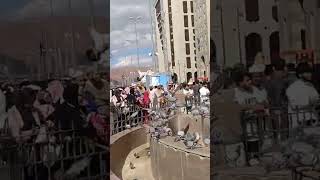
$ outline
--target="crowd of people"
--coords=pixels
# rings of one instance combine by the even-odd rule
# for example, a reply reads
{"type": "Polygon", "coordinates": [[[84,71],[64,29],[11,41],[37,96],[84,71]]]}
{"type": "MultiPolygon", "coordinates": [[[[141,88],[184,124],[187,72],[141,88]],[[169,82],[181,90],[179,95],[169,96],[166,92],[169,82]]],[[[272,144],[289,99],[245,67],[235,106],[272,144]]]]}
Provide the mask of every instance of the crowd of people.
{"type": "MultiPolygon", "coordinates": [[[[110,100],[111,104],[114,108],[118,110],[117,113],[122,115],[119,115],[117,121],[119,122],[124,120],[126,116],[130,116],[133,112],[130,107],[149,108],[154,110],[168,106],[168,98],[176,98],[177,93],[183,96],[185,101],[183,108],[187,114],[190,111],[193,105],[198,105],[202,102],[209,100],[209,96],[210,92],[208,88],[208,82],[202,82],[200,83],[197,79],[193,82],[185,83],[178,84],[178,83],[169,82],[167,86],[159,85],[147,87],[142,82],[134,83],[127,87],[121,87],[110,90],[110,100]]],[[[138,116],[144,116],[144,123],[148,123],[149,118],[147,111],[139,112],[138,116]]],[[[122,125],[122,126],[124,130],[124,125],[122,125]]]]}
{"type": "MultiPolygon", "coordinates": [[[[318,103],[319,95],[317,88],[317,81],[314,81],[314,73],[312,64],[306,62],[302,62],[296,65],[294,64],[286,64],[284,59],[280,59],[272,64],[267,66],[263,64],[253,64],[250,68],[246,69],[244,68],[233,73],[233,83],[226,87],[227,89],[234,88],[234,101],[242,106],[246,109],[253,109],[258,111],[278,108],[283,108],[289,112],[287,113],[295,113],[297,109],[303,109],[315,107],[318,103]]],[[[304,120],[308,123],[318,123],[318,116],[316,112],[308,115],[304,115],[300,114],[299,117],[292,117],[292,123],[290,126],[294,128],[300,125],[304,120]]],[[[284,122],[283,128],[288,127],[288,122],[284,122]]]]}
{"type": "Polygon", "coordinates": [[[11,83],[7,82],[2,84],[0,92],[1,112],[0,127],[2,136],[8,136],[14,139],[15,143],[31,142],[35,142],[39,143],[43,141],[47,141],[47,132],[55,130],[77,130],[81,129],[83,133],[88,129],[93,130],[86,134],[92,137],[96,135],[95,139],[107,143],[107,135],[108,131],[107,122],[105,117],[108,103],[107,88],[106,82],[100,75],[88,74],[87,76],[73,77],[75,78],[54,79],[46,81],[33,81],[25,80],[19,83],[11,83]]]}

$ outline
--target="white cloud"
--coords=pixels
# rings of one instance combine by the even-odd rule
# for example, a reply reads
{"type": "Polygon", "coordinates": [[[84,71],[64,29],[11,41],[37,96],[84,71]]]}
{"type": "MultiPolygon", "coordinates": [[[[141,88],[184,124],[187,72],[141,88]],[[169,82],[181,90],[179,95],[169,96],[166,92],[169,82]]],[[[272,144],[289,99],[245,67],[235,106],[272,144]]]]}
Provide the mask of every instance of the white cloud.
{"type": "Polygon", "coordinates": [[[136,17],[141,16],[142,18],[141,22],[137,24],[138,43],[140,48],[147,48],[152,46],[151,37],[151,28],[150,21],[151,19],[148,6],[149,6],[148,1],[150,0],[110,0],[111,15],[110,19],[111,33],[111,47],[116,49],[118,48],[122,48],[124,44],[128,45],[128,48],[136,48],[135,36],[135,32],[134,25],[131,21],[130,23],[129,17],[136,17]],[[133,40],[129,43],[125,40],[133,40]]]}
{"type": "MultiPolygon", "coordinates": [[[[128,56],[126,57],[122,57],[118,59],[118,63],[117,63],[111,67],[113,67],[116,68],[128,66],[132,66],[133,63],[133,66],[137,66],[138,65],[138,61],[136,56],[128,56]],[[131,64],[131,60],[132,58],[132,62],[131,64]]],[[[152,65],[152,58],[147,56],[144,56],[139,58],[140,66],[145,66],[152,65]]]]}

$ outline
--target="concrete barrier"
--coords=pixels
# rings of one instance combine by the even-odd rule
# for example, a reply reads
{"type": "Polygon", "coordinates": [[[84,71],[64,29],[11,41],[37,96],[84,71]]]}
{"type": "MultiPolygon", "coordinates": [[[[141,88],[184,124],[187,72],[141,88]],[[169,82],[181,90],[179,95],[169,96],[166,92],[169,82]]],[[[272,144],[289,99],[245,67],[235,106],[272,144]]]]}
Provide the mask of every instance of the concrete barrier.
{"type": "Polygon", "coordinates": [[[122,179],[122,169],[125,163],[125,161],[129,153],[134,149],[142,145],[147,143],[147,136],[144,128],[140,127],[136,127],[138,128],[131,128],[133,129],[123,131],[112,136],[111,135],[110,144],[110,166],[111,172],[109,173],[113,176],[111,176],[111,180],[118,180],[122,179]]]}
{"type": "Polygon", "coordinates": [[[150,139],[150,146],[151,158],[152,172],[155,180],[210,180],[210,154],[192,153],[185,149],[173,145],[175,144],[170,144],[160,140],[158,141],[154,139],[150,139]]]}

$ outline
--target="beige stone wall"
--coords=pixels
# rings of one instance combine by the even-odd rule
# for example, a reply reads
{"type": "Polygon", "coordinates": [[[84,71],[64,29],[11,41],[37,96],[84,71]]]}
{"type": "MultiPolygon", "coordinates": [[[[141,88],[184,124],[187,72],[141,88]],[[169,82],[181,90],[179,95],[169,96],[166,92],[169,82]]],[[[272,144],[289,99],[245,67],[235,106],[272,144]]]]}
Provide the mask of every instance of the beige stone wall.
{"type": "Polygon", "coordinates": [[[183,151],[175,149],[167,145],[161,143],[151,138],[150,146],[151,154],[151,160],[153,175],[156,180],[210,180],[210,159],[201,157],[198,155],[187,153],[183,151]]]}

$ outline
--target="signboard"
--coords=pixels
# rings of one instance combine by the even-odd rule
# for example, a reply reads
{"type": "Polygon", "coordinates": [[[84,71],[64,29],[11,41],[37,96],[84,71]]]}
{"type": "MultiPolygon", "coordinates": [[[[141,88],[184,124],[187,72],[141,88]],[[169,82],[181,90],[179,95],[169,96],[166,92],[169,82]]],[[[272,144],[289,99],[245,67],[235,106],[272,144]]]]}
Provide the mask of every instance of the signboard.
{"type": "Polygon", "coordinates": [[[167,87],[168,84],[171,80],[171,76],[167,74],[158,74],[156,75],[149,75],[145,76],[145,80],[146,84],[147,87],[151,86],[155,86],[162,85],[163,87],[167,87]]]}
{"type": "Polygon", "coordinates": [[[160,77],[158,76],[151,76],[151,84],[149,85],[153,86],[157,86],[160,85],[160,77]]]}

